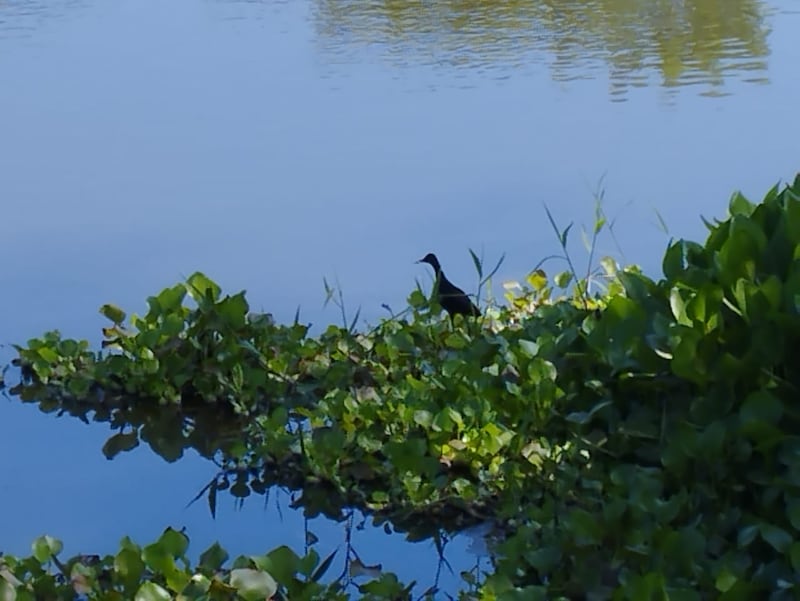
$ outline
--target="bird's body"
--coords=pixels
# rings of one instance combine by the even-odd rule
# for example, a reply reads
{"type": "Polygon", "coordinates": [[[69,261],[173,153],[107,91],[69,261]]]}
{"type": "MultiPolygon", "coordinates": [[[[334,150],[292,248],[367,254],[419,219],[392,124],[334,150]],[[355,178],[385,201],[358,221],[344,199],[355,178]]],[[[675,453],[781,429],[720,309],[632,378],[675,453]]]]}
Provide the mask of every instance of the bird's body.
{"type": "Polygon", "coordinates": [[[436,255],[432,253],[428,253],[425,257],[418,262],[426,263],[432,266],[435,272],[435,292],[439,303],[447,312],[451,318],[457,314],[476,317],[481,314],[479,309],[460,288],[456,286],[446,278],[436,255]]]}

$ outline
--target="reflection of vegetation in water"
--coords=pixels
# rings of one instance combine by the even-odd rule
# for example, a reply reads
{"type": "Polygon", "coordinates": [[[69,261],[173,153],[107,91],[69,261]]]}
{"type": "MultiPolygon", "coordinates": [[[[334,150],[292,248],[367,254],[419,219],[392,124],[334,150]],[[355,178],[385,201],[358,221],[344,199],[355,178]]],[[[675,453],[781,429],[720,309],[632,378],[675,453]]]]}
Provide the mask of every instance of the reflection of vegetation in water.
{"type": "Polygon", "coordinates": [[[707,83],[718,86],[726,74],[766,70],[767,49],[763,2],[757,0],[563,0],[487,2],[479,0],[412,2],[393,0],[375,3],[357,1],[317,0],[317,26],[323,41],[333,53],[377,45],[391,60],[495,68],[501,71],[532,62],[543,62],[541,50],[553,56],[548,60],[557,81],[583,77],[600,61],[608,63],[615,90],[646,83],[648,70],[656,69],[667,86],[707,83]]]}

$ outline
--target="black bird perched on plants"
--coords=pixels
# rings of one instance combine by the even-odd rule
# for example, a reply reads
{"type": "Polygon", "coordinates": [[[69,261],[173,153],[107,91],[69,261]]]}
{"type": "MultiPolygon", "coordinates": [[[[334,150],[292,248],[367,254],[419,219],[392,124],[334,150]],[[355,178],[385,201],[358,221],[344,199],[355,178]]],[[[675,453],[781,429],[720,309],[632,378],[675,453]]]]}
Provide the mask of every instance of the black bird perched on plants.
{"type": "Polygon", "coordinates": [[[426,263],[432,266],[435,272],[435,290],[439,304],[445,309],[451,318],[457,314],[476,317],[481,315],[480,310],[469,298],[463,291],[448,280],[442,271],[441,266],[435,254],[429,252],[426,256],[417,262],[420,263],[426,263]]]}

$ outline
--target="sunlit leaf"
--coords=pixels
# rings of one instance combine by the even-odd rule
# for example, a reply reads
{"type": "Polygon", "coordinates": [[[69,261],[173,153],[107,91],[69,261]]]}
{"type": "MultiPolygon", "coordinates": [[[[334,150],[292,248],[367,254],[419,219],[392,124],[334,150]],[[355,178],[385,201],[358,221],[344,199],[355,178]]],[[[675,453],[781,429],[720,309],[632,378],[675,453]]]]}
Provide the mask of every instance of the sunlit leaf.
{"type": "Polygon", "coordinates": [[[554,283],[561,288],[567,288],[572,280],[573,275],[570,271],[564,271],[557,274],[554,279],[554,283]]]}
{"type": "Polygon", "coordinates": [[[186,289],[190,296],[198,303],[205,300],[217,301],[221,293],[221,287],[201,272],[194,272],[187,280],[186,285],[186,289]]]}
{"type": "Polygon", "coordinates": [[[115,324],[119,325],[123,323],[126,317],[126,313],[122,309],[115,305],[111,304],[104,304],[100,309],[100,313],[115,324]]]}
{"type": "Polygon", "coordinates": [[[39,562],[43,563],[58,555],[64,547],[61,541],[48,535],[38,537],[33,543],[32,546],[33,555],[39,562]]]}
{"type": "Polygon", "coordinates": [[[169,592],[157,584],[149,581],[143,583],[138,589],[134,598],[134,601],[168,601],[172,598],[169,592]]]}
{"type": "Polygon", "coordinates": [[[230,583],[232,587],[236,588],[238,594],[247,601],[263,601],[272,597],[277,590],[277,584],[270,574],[265,571],[245,568],[231,570],[230,583]]]}

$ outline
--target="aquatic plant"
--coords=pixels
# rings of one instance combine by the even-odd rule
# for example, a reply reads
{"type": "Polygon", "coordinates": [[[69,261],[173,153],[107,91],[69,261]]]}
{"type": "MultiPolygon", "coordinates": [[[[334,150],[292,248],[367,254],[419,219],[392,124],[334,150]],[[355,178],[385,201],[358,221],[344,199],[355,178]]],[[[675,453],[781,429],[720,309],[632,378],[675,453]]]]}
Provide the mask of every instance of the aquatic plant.
{"type": "MultiPolygon", "coordinates": [[[[321,514],[340,520],[354,508],[414,541],[491,522],[496,535],[490,573],[465,573],[461,599],[707,599],[796,598],[800,585],[800,413],[794,405],[800,380],[800,175],[791,186],[773,188],[759,205],[734,194],[726,220],[709,224],[706,244],[674,240],[664,254],[662,279],[654,281],[636,269],[603,259],[603,289],[590,293],[591,272],[579,280],[575,269],[551,279],[539,269],[508,289],[507,304],[489,306],[480,319],[443,321],[419,289],[410,294],[408,312],[382,320],[369,331],[333,326],[313,337],[302,323],[278,324],[267,314],[251,314],[244,292],[224,296],[219,286],[200,272],[148,299],[148,312],[130,316],[108,304],[100,310],[109,320],[101,352],[52,331],[17,348],[21,381],[10,390],[23,401],[109,424],[117,430],[102,450],[110,457],[144,443],[170,462],[191,447],[223,467],[203,491],[213,514],[221,491],[243,498],[278,485],[297,492],[296,503],[311,517],[321,514]]],[[[351,598],[336,579],[325,587],[312,577],[322,564],[318,556],[294,571],[250,558],[233,569],[263,570],[276,581],[275,593],[294,600],[351,598]],[[290,590],[299,572],[318,588],[290,590]]],[[[188,598],[213,598],[209,573],[195,591],[191,567],[171,583],[162,565],[149,565],[130,580],[131,588],[156,585],[188,598]]],[[[24,592],[53,576],[29,560],[6,558],[0,568],[0,586],[24,592]]],[[[375,582],[357,589],[364,599],[406,599],[411,589],[384,573],[375,582]]],[[[98,577],[80,594],[104,599],[117,581],[98,577]]]]}

